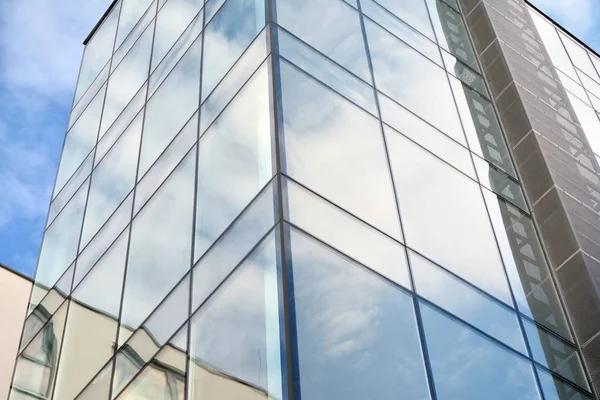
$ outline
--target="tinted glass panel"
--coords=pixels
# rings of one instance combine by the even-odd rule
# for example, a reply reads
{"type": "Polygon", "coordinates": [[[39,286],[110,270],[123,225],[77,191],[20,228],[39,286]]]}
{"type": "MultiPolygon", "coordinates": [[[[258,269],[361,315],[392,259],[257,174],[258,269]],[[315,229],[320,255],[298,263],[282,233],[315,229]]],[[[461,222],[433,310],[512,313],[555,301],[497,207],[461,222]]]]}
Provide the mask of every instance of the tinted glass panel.
{"type": "Polygon", "coordinates": [[[539,368],[537,368],[539,378],[543,393],[546,400],[591,400],[591,398],[558,379],[554,377],[548,372],[539,368]]]}
{"type": "Polygon", "coordinates": [[[406,0],[402,1],[390,0],[376,0],[379,4],[410,25],[432,39],[434,39],[434,36],[426,6],[423,0],[406,0]]]}
{"type": "MultiPolygon", "coordinates": [[[[153,0],[122,0],[122,4],[119,19],[119,25],[116,38],[115,49],[118,49],[122,43],[142,17],[150,5],[153,0]]],[[[154,9],[150,10],[148,14],[152,17],[155,13],[156,5],[154,4],[154,9]]]]}
{"type": "Polygon", "coordinates": [[[300,387],[301,398],[318,400],[333,399],[363,400],[371,398],[375,395],[378,400],[406,399],[430,399],[429,392],[415,319],[413,300],[409,295],[377,277],[343,257],[302,234],[291,231],[291,253],[292,257],[300,387]]]}

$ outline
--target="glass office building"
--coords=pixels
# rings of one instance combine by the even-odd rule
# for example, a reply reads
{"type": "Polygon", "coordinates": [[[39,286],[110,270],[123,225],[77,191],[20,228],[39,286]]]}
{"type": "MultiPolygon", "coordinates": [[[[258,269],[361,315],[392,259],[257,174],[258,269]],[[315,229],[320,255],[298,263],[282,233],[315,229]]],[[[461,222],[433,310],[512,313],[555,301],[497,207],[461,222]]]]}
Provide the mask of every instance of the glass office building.
{"type": "Polygon", "coordinates": [[[600,233],[590,216],[584,236],[568,207],[582,205],[596,186],[573,184],[582,193],[577,203],[558,178],[575,170],[600,184],[598,161],[587,147],[600,151],[600,120],[594,108],[600,106],[600,59],[520,0],[116,0],[87,40],[9,399],[196,400],[536,399],[555,400],[594,399],[600,378],[600,340],[600,268],[593,270],[600,233]],[[553,158],[540,143],[538,122],[555,132],[542,105],[555,108],[555,124],[572,121],[571,143],[580,142],[580,151],[553,158]],[[538,88],[550,101],[527,88],[541,80],[569,98],[538,88]],[[571,100],[577,112],[564,112],[556,104],[571,100]]]}

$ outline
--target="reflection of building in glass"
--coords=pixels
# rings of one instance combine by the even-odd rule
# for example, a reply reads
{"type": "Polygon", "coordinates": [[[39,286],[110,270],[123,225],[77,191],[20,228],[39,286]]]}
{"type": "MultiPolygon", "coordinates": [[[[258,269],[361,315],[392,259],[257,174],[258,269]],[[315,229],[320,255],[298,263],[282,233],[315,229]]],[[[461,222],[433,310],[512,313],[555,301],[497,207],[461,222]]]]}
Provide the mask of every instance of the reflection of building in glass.
{"type": "MultiPolygon", "coordinates": [[[[595,395],[600,365],[595,353],[600,321],[593,312],[584,324],[582,307],[596,307],[592,264],[600,234],[589,215],[595,208],[586,195],[593,195],[599,168],[582,130],[595,117],[592,80],[600,87],[600,59],[573,41],[573,54],[551,55],[555,70],[536,35],[550,24],[519,0],[458,1],[440,0],[116,0],[87,41],[33,289],[10,399],[312,399],[590,399],[595,395]],[[564,72],[559,63],[582,55],[589,63],[564,72]],[[502,29],[521,36],[515,45],[528,47],[512,54],[502,29]],[[591,78],[569,88],[562,73],[591,78]],[[561,136],[562,142],[542,142],[545,131],[561,136]],[[526,95],[540,81],[545,98],[526,95]],[[583,215],[591,221],[584,233],[577,217],[583,215]],[[584,215],[566,195],[587,205],[584,215]],[[490,11],[494,2],[505,20],[490,11]],[[540,103],[557,109],[552,116],[540,103]]],[[[550,25],[558,41],[571,39],[550,25]]]]}

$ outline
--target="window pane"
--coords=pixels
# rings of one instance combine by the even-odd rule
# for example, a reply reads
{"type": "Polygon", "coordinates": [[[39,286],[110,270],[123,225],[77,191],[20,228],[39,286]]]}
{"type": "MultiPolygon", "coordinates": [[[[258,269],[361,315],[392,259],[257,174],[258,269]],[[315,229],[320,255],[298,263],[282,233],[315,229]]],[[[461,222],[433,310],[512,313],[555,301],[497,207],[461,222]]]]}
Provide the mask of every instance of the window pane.
{"type": "Polygon", "coordinates": [[[81,114],[85,111],[89,104],[91,100],[95,97],[99,90],[103,87],[106,82],[108,78],[109,72],[109,65],[107,64],[82,97],[76,105],[74,105],[69,118],[68,128],[70,129],[77,120],[81,114]]]}
{"type": "Polygon", "coordinates": [[[89,179],[77,192],[60,214],[45,232],[35,277],[35,283],[47,287],[52,287],[57,280],[69,266],[76,256],[80,235],[83,216],[89,184],[89,179]]]}
{"type": "Polygon", "coordinates": [[[585,395],[574,388],[554,377],[548,372],[538,367],[537,370],[545,400],[591,400],[591,397],[585,395]]]}
{"type": "Polygon", "coordinates": [[[60,367],[54,397],[64,399],[73,399],[112,355],[117,332],[118,318],[129,234],[126,231],[99,262],[73,293],[73,300],[70,306],[63,348],[61,354],[60,367]]]}
{"type": "Polygon", "coordinates": [[[190,267],[195,167],[195,154],[190,154],[146,205],[133,221],[121,320],[121,324],[134,328],[138,326],[190,267]]]}
{"type": "Polygon", "coordinates": [[[344,209],[387,233],[398,240],[402,240],[389,170],[384,149],[380,123],[373,117],[300,72],[282,60],[281,65],[283,121],[283,131],[285,146],[286,172],[291,177],[344,209]],[[337,149],[334,153],[330,149],[337,149]]]}
{"type": "Polygon", "coordinates": [[[200,260],[194,267],[193,296],[193,310],[203,303],[213,291],[273,226],[278,219],[276,207],[278,188],[274,179],[239,217],[224,236],[218,240],[215,244],[200,260]]]}
{"type": "Polygon", "coordinates": [[[108,399],[110,388],[111,378],[113,369],[113,365],[112,361],[106,364],[103,369],[99,372],[93,380],[77,398],[77,400],[89,400],[108,399]]]}
{"type": "Polygon", "coordinates": [[[205,47],[202,82],[202,100],[206,99],[222,78],[265,25],[265,6],[263,1],[251,0],[228,0],[205,29],[205,47]]]}
{"type": "Polygon", "coordinates": [[[333,60],[351,71],[367,82],[372,82],[367,61],[359,14],[355,9],[339,0],[278,0],[277,5],[277,14],[278,24],[333,60]]]}
{"type": "Polygon", "coordinates": [[[192,46],[148,102],[146,114],[140,159],[139,176],[143,175],[199,107],[199,86],[202,43],[199,38],[192,46]]]}
{"type": "MultiPolygon", "coordinates": [[[[111,65],[111,73],[117,68],[123,59],[129,52],[132,47],[146,29],[150,22],[152,22],[156,14],[156,3],[150,4],[148,0],[136,1],[137,4],[133,5],[132,2],[128,2],[134,7],[140,7],[136,10],[122,10],[120,20],[120,24],[124,22],[126,24],[131,22],[136,23],[135,27],[122,43],[116,42],[115,51],[111,65]],[[145,12],[140,21],[123,21],[123,18],[128,18],[128,16],[124,16],[122,13],[132,11],[139,13],[145,12]],[[142,10],[141,7],[145,7],[142,10]]],[[[121,31],[121,27],[119,27],[119,35],[121,31]]],[[[123,6],[125,9],[127,2],[123,6]]]]}
{"type": "Polygon", "coordinates": [[[529,342],[534,360],[547,367],[567,379],[586,389],[589,389],[589,385],[583,369],[577,349],[556,337],[539,328],[534,324],[529,321],[524,320],[525,331],[529,342]]]}
{"type": "Polygon", "coordinates": [[[426,6],[423,0],[405,0],[401,1],[391,0],[376,0],[379,4],[407,23],[418,30],[425,35],[434,40],[434,36],[426,6]]]}
{"type": "Polygon", "coordinates": [[[512,303],[503,267],[480,189],[477,184],[418,147],[400,135],[387,135],[391,160],[407,242],[409,246],[461,277],[509,304],[512,303]]]}
{"type": "Polygon", "coordinates": [[[565,35],[561,32],[558,32],[566,49],[569,54],[574,65],[594,80],[599,81],[600,79],[588,55],[586,50],[565,35]]]}
{"type": "Polygon", "coordinates": [[[152,56],[152,66],[151,70],[154,70],[159,63],[175,43],[179,37],[196,16],[202,7],[204,0],[170,0],[160,11],[157,18],[153,53],[152,56]]]}
{"type": "Polygon", "coordinates": [[[482,159],[476,156],[473,156],[474,163],[477,171],[479,182],[485,187],[493,191],[497,194],[524,210],[529,210],[520,184],[482,159]]]}
{"type": "MultiPolygon", "coordinates": [[[[119,25],[116,38],[115,49],[118,49],[125,39],[134,28],[151,4],[152,0],[122,0],[122,4],[119,19],[119,25]]],[[[156,4],[153,3],[154,9],[148,10],[151,18],[155,15],[156,4]]]]}
{"type": "Polygon", "coordinates": [[[190,398],[201,400],[211,398],[217,398],[225,400],[248,400],[262,398],[282,399],[282,363],[280,351],[280,317],[278,307],[279,295],[277,271],[277,256],[275,235],[271,234],[263,242],[216,293],[208,303],[192,318],[190,374],[190,398]]]}
{"type": "Polygon", "coordinates": [[[291,230],[291,253],[293,269],[295,312],[296,319],[300,390],[302,398],[317,400],[342,399],[355,400],[372,399],[375,393],[378,400],[407,399],[430,399],[415,317],[413,301],[410,296],[304,235],[291,230]]]}
{"type": "Polygon", "coordinates": [[[509,399],[541,399],[536,385],[531,362],[512,353],[491,342],[463,325],[445,316],[431,307],[421,303],[421,311],[437,396],[438,400],[475,399],[504,400],[509,399]]]}
{"type": "Polygon", "coordinates": [[[134,186],[142,125],[141,113],[128,128],[102,161],[93,172],[81,242],[81,246],[85,246],[91,238],[117,208],[134,186]]]}
{"type": "Polygon", "coordinates": [[[288,214],[285,218],[310,234],[318,238],[389,279],[407,288],[411,287],[405,251],[403,246],[330,203],[309,192],[294,182],[286,179],[285,194],[287,190],[287,202],[288,214]]]}
{"type": "Polygon", "coordinates": [[[148,77],[148,68],[150,57],[154,24],[151,24],[145,31],[137,42],[114,72],[109,79],[105,105],[103,113],[100,133],[100,137],[102,137],[137,92],[148,77]]]}
{"type": "Polygon", "coordinates": [[[374,70],[378,89],[421,117],[460,143],[466,143],[451,91],[448,84],[447,76],[444,70],[372,22],[366,19],[365,23],[374,70]]]}
{"type": "Polygon", "coordinates": [[[57,194],[71,177],[88,155],[95,145],[97,139],[106,86],[99,92],[82,115],[68,132],[66,136],[55,185],[54,193],[57,194]]]}
{"type": "Polygon", "coordinates": [[[321,81],[347,98],[368,111],[372,114],[377,115],[373,88],[354,76],[350,74],[345,70],[322,56],[312,49],[299,41],[283,30],[278,29],[279,51],[282,56],[317,79],[321,81]]]}
{"type": "Polygon", "coordinates": [[[417,293],[444,309],[493,337],[505,343],[521,353],[526,354],[525,344],[516,313],[479,292],[414,252],[408,252],[417,290],[417,293]]]}
{"type": "Polygon", "coordinates": [[[76,103],[103,68],[110,58],[112,54],[118,19],[119,17],[120,4],[118,2],[113,8],[108,16],[94,34],[90,42],[86,45],[80,70],[78,82],[74,102],[76,103]]]}
{"type": "Polygon", "coordinates": [[[271,121],[269,99],[269,84],[267,68],[262,68],[248,83],[201,138],[199,144],[198,184],[195,248],[195,260],[202,254],[267,183],[273,175],[271,153],[271,121]]]}

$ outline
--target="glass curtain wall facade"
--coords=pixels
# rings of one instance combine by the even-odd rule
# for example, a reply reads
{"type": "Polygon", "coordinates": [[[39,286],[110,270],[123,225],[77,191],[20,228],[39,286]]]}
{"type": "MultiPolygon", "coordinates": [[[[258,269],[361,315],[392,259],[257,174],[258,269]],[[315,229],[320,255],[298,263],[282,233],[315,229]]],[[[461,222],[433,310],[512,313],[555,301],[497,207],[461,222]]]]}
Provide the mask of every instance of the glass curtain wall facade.
{"type": "Polygon", "coordinates": [[[521,185],[456,0],[120,0],[115,2],[86,45],[9,399],[232,399],[305,399],[592,399],[593,393],[535,227],[521,185]]]}

